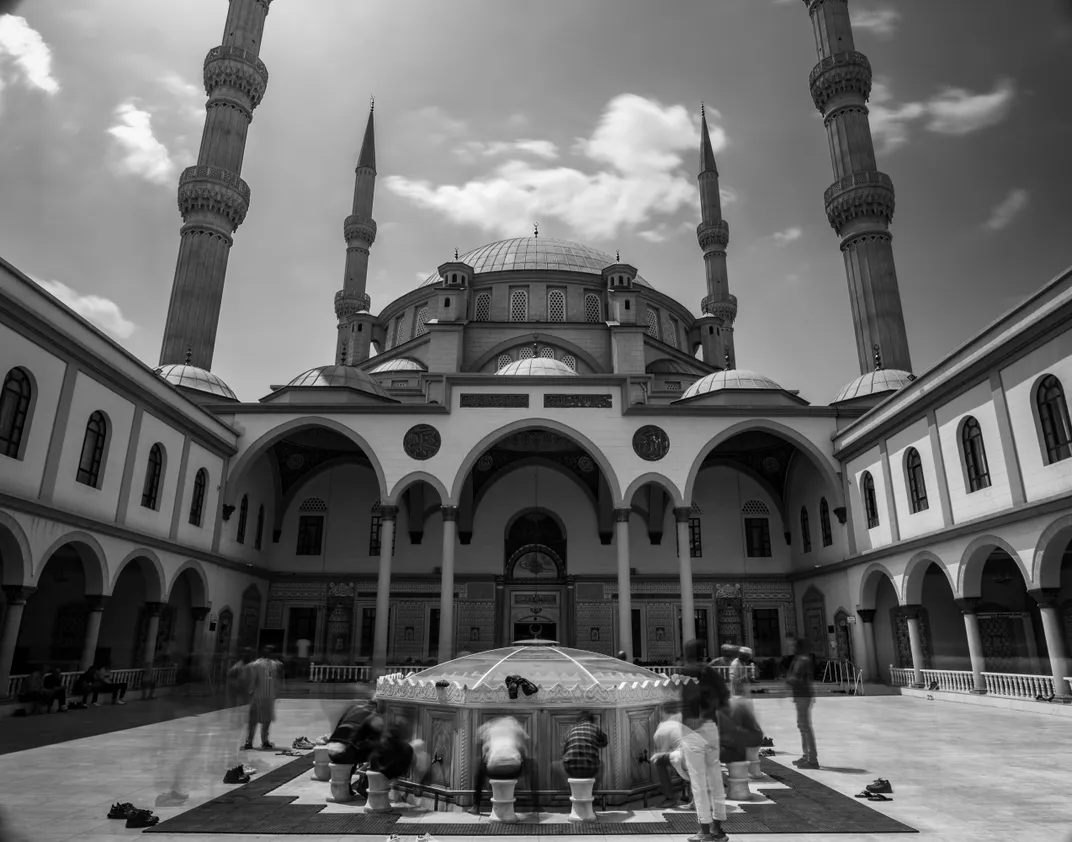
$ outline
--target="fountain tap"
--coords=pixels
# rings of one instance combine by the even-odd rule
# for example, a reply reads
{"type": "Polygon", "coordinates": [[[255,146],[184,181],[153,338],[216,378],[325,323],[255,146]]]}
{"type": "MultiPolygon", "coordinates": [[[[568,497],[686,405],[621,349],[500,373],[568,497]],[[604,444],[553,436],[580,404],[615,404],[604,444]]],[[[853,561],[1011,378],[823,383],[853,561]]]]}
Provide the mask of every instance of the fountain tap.
{"type": "Polygon", "coordinates": [[[432,760],[432,764],[443,764],[443,758],[441,754],[437,752],[434,756],[432,760]]]}
{"type": "Polygon", "coordinates": [[[646,763],[650,763],[648,752],[645,748],[637,757],[637,761],[641,764],[646,763]]]}

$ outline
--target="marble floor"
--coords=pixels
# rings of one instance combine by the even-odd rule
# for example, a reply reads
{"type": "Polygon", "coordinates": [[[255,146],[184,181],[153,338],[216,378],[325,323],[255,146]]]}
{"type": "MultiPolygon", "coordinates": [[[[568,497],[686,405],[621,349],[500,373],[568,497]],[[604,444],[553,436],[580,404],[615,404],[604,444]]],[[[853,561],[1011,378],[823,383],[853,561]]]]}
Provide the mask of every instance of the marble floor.
{"type": "MultiPolygon", "coordinates": [[[[823,698],[817,702],[814,714],[822,768],[804,774],[849,797],[876,777],[888,778],[893,786],[892,802],[867,805],[919,831],[917,836],[861,835],[734,834],[733,838],[755,841],[826,838],[849,842],[914,838],[924,842],[1036,842],[1072,842],[1072,731],[1063,718],[1021,712],[944,704],[906,697],[889,696],[872,698],[823,698]]],[[[141,834],[105,817],[110,805],[119,800],[150,808],[165,820],[232,790],[222,783],[222,769],[235,759],[243,712],[225,709],[0,756],[0,806],[4,819],[0,842],[111,842],[141,834]],[[174,786],[191,794],[185,806],[154,808],[156,796],[174,786]]],[[[282,700],[272,737],[281,748],[302,734],[313,738],[326,732],[345,704],[337,700],[282,700]]],[[[757,699],[756,712],[778,751],[774,761],[787,763],[798,756],[794,709],[789,699],[757,699]]],[[[414,842],[423,822],[474,821],[469,815],[440,813],[410,816],[394,828],[401,842],[414,842]]],[[[346,837],[254,835],[227,836],[234,842],[315,842],[346,837]]],[[[292,759],[269,752],[248,752],[240,759],[267,772],[292,759]]],[[[150,842],[206,842],[215,835],[153,833],[150,842]]],[[[279,787],[279,795],[295,795],[305,803],[316,796],[304,781],[279,787]]],[[[636,809],[629,818],[633,821],[662,821],[662,814],[636,809]]],[[[479,838],[451,835],[451,842],[479,838]]],[[[35,718],[28,718],[23,727],[34,728],[35,718]]]]}

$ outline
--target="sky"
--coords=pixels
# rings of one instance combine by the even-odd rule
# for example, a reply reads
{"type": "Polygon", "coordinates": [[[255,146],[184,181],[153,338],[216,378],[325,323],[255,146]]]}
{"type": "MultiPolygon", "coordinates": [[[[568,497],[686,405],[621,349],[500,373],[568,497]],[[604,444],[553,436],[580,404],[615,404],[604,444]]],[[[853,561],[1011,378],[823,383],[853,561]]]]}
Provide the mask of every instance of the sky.
{"type": "MultiPolygon", "coordinates": [[[[334,361],[334,293],[342,286],[345,250],[341,227],[352,202],[354,169],[371,96],[376,100],[378,175],[368,289],[376,313],[454,255],[501,238],[531,234],[575,240],[623,257],[657,288],[698,313],[705,290],[703,258],[696,241],[700,102],[707,103],[729,229],[729,285],[739,302],[736,366],[762,372],[815,404],[826,404],[858,371],[842,255],[823,211],[823,192],[833,179],[825,130],[809,95],[807,77],[817,58],[805,3],[790,0],[274,0],[260,51],[271,76],[250,128],[242,176],[252,188],[251,208],[231,251],[213,369],[245,400],[257,400],[306,369],[334,361]]],[[[850,0],[857,48],[868,55],[876,76],[870,107],[879,165],[897,187],[894,250],[914,368],[918,375],[1072,264],[1067,185],[1072,183],[1072,105],[1067,88],[1072,6],[1067,0],[1026,0],[1012,13],[1006,0],[850,0]]],[[[222,37],[227,0],[25,0],[0,20],[0,255],[101,328],[148,365],[157,365],[178,247],[177,176],[196,159],[204,118],[203,57],[222,37]]]]}

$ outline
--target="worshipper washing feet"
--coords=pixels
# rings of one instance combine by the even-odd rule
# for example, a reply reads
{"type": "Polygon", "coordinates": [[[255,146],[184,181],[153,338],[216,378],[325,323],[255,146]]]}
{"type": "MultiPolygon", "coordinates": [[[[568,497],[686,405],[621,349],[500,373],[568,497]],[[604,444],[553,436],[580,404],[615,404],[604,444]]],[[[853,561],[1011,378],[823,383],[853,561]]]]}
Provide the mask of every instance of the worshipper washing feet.
{"type": "Polygon", "coordinates": [[[478,731],[478,744],[480,753],[473,795],[473,803],[468,812],[474,815],[480,815],[483,789],[489,779],[502,780],[515,780],[520,777],[525,759],[528,736],[518,720],[510,715],[490,720],[481,725],[478,731]]]}

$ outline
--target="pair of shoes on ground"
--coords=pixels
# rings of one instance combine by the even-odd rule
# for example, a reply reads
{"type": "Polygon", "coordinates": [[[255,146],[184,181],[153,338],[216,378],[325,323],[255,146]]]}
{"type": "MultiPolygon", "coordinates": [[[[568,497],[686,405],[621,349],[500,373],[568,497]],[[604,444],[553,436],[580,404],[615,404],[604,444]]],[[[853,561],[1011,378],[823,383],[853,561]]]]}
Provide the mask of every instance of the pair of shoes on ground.
{"type": "Polygon", "coordinates": [[[293,741],[292,746],[293,749],[306,750],[313,749],[316,745],[304,736],[301,736],[293,741]]]}
{"type": "Polygon", "coordinates": [[[819,769],[820,765],[817,760],[803,757],[797,760],[791,761],[793,765],[800,769],[819,769]]]}
{"type": "Polygon", "coordinates": [[[891,801],[892,799],[886,797],[886,794],[893,794],[892,786],[889,781],[885,779],[877,779],[866,786],[864,790],[856,795],[857,798],[865,798],[871,801],[891,801]]]}
{"type": "Polygon", "coordinates": [[[223,779],[224,784],[247,784],[250,780],[250,774],[246,773],[245,769],[243,765],[237,765],[228,769],[223,779]]]}
{"type": "Polygon", "coordinates": [[[729,838],[723,829],[723,831],[705,833],[701,830],[688,838],[688,842],[726,842],[729,838]]]}
{"type": "Polygon", "coordinates": [[[301,757],[305,756],[302,752],[292,749],[286,749],[276,752],[276,755],[280,756],[301,757]]]}
{"type": "Polygon", "coordinates": [[[323,735],[314,740],[314,746],[323,746],[327,744],[330,740],[330,735],[323,735]]]}
{"type": "Polygon", "coordinates": [[[776,752],[772,749],[768,748],[764,748],[759,751],[759,757],[766,757],[775,756],[776,752]]]}
{"type": "Polygon", "coordinates": [[[159,818],[149,810],[139,809],[129,802],[114,804],[108,814],[108,819],[126,820],[126,828],[145,828],[153,826],[159,822],[159,818]]]}
{"type": "Polygon", "coordinates": [[[189,798],[189,793],[181,793],[173,789],[168,792],[163,793],[156,798],[155,806],[159,807],[174,806],[180,806],[186,803],[189,798]]]}
{"type": "MultiPolygon", "coordinates": [[[[266,741],[261,743],[260,750],[271,750],[275,749],[275,744],[266,741]]],[[[247,742],[242,745],[241,750],[253,750],[254,747],[252,742],[247,742]]]]}
{"type": "Polygon", "coordinates": [[[761,743],[761,746],[768,747],[774,747],[774,742],[770,737],[764,736],[761,743]]]}

